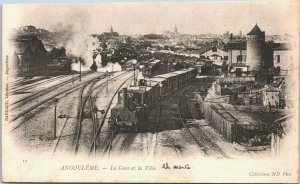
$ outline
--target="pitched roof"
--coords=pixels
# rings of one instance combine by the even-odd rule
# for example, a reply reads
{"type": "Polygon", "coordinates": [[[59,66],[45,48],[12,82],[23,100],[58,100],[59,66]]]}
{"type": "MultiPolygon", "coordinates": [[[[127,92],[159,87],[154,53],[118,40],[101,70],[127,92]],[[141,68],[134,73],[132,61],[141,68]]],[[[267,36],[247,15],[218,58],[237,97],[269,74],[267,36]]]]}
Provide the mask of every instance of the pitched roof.
{"type": "Polygon", "coordinates": [[[199,49],[195,50],[195,53],[197,53],[201,55],[202,54],[212,49],[212,47],[208,45],[205,45],[203,46],[199,49]]]}
{"type": "Polygon", "coordinates": [[[291,44],[287,43],[273,43],[275,44],[271,45],[272,49],[275,50],[290,50],[292,48],[291,44]]]}
{"type": "Polygon", "coordinates": [[[41,41],[34,35],[18,35],[15,39],[13,44],[14,46],[14,48],[17,54],[22,54],[29,48],[33,52],[35,51],[37,47],[43,47],[43,45],[41,41]]]}
{"type": "Polygon", "coordinates": [[[246,35],[260,35],[262,32],[260,28],[259,28],[257,24],[252,28],[252,30],[246,35]]]}
{"type": "Polygon", "coordinates": [[[15,52],[18,54],[21,54],[26,53],[24,52],[28,49],[30,49],[32,53],[33,50],[30,46],[29,44],[20,42],[16,42],[14,45],[15,52]]]}
{"type": "Polygon", "coordinates": [[[215,57],[221,57],[221,56],[217,54],[213,54],[210,56],[215,57]]]}
{"type": "Polygon", "coordinates": [[[225,47],[227,51],[228,50],[246,50],[247,45],[246,41],[230,41],[232,42],[228,42],[225,47]]]}
{"type": "Polygon", "coordinates": [[[177,53],[180,53],[188,49],[184,48],[181,48],[183,49],[179,49],[173,52],[177,53]]]}

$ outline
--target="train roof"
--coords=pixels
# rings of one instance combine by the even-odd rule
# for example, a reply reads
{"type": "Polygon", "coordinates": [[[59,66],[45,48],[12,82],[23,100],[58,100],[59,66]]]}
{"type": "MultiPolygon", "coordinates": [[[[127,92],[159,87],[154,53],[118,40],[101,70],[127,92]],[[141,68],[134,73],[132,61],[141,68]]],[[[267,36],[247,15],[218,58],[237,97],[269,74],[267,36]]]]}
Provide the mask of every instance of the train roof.
{"type": "Polygon", "coordinates": [[[152,68],[153,67],[157,64],[160,63],[160,60],[153,60],[155,61],[148,62],[147,66],[148,64],[148,68],[152,68]]]}
{"type": "Polygon", "coordinates": [[[151,61],[148,63],[155,64],[159,62],[161,61],[159,60],[155,59],[157,60],[151,61]]]}
{"type": "Polygon", "coordinates": [[[187,69],[183,69],[176,71],[172,72],[159,75],[155,76],[157,78],[164,78],[166,79],[171,77],[176,76],[179,74],[181,74],[194,70],[194,68],[189,68],[187,69]]]}
{"type": "Polygon", "coordinates": [[[156,82],[161,82],[165,80],[165,78],[155,77],[157,76],[153,77],[149,79],[146,80],[148,80],[156,82]]]}
{"type": "Polygon", "coordinates": [[[189,67],[191,68],[189,68],[185,70],[191,71],[195,69],[196,68],[189,67]]]}
{"type": "Polygon", "coordinates": [[[180,70],[178,71],[172,72],[176,74],[181,74],[189,72],[186,70],[182,70],[184,71],[180,70]]]}
{"type": "Polygon", "coordinates": [[[164,78],[168,78],[178,75],[178,74],[171,72],[172,73],[167,73],[160,75],[155,76],[155,77],[164,78]]]}
{"type": "Polygon", "coordinates": [[[146,82],[147,86],[149,86],[153,87],[161,82],[162,81],[151,80],[147,80],[147,84],[146,82]],[[148,81],[149,81],[149,82],[148,83],[148,81]]]}
{"type": "Polygon", "coordinates": [[[195,69],[196,68],[187,68],[189,69],[184,69],[168,73],[160,75],[158,75],[148,79],[146,79],[147,83],[147,86],[132,86],[128,87],[128,92],[132,92],[133,91],[139,93],[143,93],[150,90],[159,83],[160,83],[171,77],[175,76],[179,76],[177,75],[180,74],[186,73],[195,69]]]}
{"type": "Polygon", "coordinates": [[[196,68],[186,68],[188,69],[183,69],[172,72],[173,73],[177,73],[175,74],[182,73],[183,73],[191,71],[195,69],[196,68]]]}
{"type": "Polygon", "coordinates": [[[150,86],[132,86],[128,88],[127,92],[130,93],[130,92],[141,93],[141,94],[146,92],[152,89],[152,87],[150,86]]]}

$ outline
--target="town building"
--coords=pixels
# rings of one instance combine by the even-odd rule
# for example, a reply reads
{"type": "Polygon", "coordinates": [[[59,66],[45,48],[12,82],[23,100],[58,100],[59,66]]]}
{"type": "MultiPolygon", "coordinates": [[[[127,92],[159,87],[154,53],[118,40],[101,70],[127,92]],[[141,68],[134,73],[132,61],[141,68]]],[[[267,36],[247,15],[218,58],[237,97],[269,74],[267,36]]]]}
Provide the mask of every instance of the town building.
{"type": "Polygon", "coordinates": [[[21,75],[25,73],[28,73],[36,71],[40,71],[44,69],[46,69],[47,65],[49,62],[49,58],[47,54],[47,52],[41,40],[36,37],[38,36],[34,35],[18,35],[10,41],[13,46],[14,49],[12,57],[13,58],[12,63],[12,69],[16,75],[21,75]]]}
{"type": "Polygon", "coordinates": [[[215,47],[208,45],[203,45],[203,46],[197,49],[191,48],[184,48],[174,51],[174,54],[186,56],[192,57],[203,58],[209,59],[215,61],[221,61],[227,58],[228,58],[227,53],[226,51],[220,48],[215,47]]]}
{"type": "Polygon", "coordinates": [[[211,47],[208,47],[208,48],[205,52],[200,55],[200,57],[203,56],[201,57],[205,56],[204,57],[216,62],[221,62],[222,60],[226,60],[227,57],[228,59],[228,55],[226,51],[222,49],[215,46],[211,47]]]}
{"type": "Polygon", "coordinates": [[[228,55],[228,71],[229,75],[239,77],[251,75],[256,77],[257,81],[263,83],[268,83],[272,82],[274,74],[273,68],[274,64],[273,57],[273,50],[269,43],[265,43],[265,32],[260,29],[257,24],[253,28],[247,35],[247,41],[241,40],[231,40],[226,44],[226,48],[228,55]]]}
{"type": "Polygon", "coordinates": [[[273,108],[279,108],[280,96],[281,92],[278,88],[270,87],[266,87],[268,88],[261,90],[263,91],[262,93],[262,97],[263,105],[264,107],[273,108]]]}
{"type": "Polygon", "coordinates": [[[276,43],[273,45],[273,49],[274,67],[279,67],[280,70],[286,71],[290,69],[293,63],[292,64],[294,57],[293,59],[293,55],[294,55],[290,44],[284,43],[276,43]]]}
{"type": "Polygon", "coordinates": [[[265,42],[265,32],[261,31],[257,24],[253,27],[253,29],[246,35],[248,35],[247,40],[247,64],[249,65],[249,69],[252,71],[253,70],[259,70],[261,67],[263,60],[263,53],[265,42]]]}

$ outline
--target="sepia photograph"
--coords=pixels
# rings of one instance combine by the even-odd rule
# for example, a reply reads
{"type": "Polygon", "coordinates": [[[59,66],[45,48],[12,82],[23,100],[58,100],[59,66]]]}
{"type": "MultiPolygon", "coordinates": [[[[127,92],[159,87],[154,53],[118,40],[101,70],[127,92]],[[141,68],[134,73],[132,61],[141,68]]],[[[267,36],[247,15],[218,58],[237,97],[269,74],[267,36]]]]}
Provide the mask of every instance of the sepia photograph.
{"type": "Polygon", "coordinates": [[[229,182],[298,183],[299,67],[299,2],[295,0],[246,1],[160,2],[70,3],[3,4],[2,9],[2,181],[7,182],[159,182],[229,182]]]}

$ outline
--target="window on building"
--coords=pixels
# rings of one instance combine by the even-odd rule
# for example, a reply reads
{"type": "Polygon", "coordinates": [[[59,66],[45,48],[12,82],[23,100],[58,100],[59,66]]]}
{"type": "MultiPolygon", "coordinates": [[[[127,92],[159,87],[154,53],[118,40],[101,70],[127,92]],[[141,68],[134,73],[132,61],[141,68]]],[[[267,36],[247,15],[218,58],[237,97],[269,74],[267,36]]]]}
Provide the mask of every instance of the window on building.
{"type": "Polygon", "coordinates": [[[228,56],[224,56],[224,60],[228,61],[228,56]]]}
{"type": "Polygon", "coordinates": [[[279,63],[280,63],[280,55],[276,55],[276,62],[279,63]]]}
{"type": "Polygon", "coordinates": [[[215,47],[213,47],[212,50],[212,52],[217,52],[217,48],[215,47]]]}
{"type": "Polygon", "coordinates": [[[242,55],[238,55],[237,58],[237,62],[242,62],[243,58],[242,55]]]}

